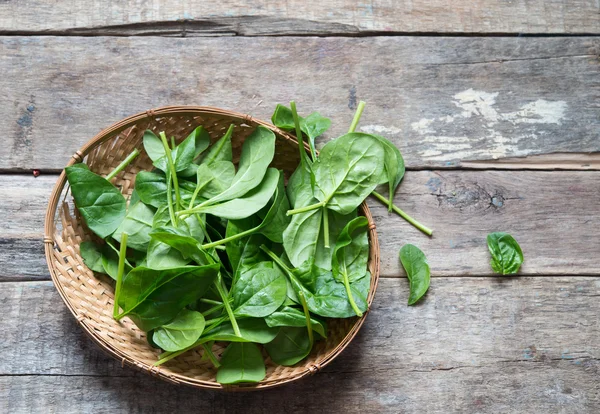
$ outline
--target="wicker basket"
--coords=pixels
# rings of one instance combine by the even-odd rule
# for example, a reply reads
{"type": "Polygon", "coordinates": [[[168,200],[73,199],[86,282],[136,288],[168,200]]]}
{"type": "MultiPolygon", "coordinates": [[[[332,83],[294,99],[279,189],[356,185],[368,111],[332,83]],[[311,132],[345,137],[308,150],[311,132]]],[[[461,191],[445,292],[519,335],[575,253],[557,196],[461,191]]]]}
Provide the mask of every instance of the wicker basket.
{"type": "MultiPolygon", "coordinates": [[[[148,345],[145,336],[127,317],[117,323],[112,317],[114,282],[105,275],[95,274],[86,267],[80,255],[80,243],[94,237],[82,221],[70,195],[63,171],[51,195],[45,221],[45,254],[54,284],[68,307],[86,333],[105,351],[126,364],[173,383],[190,385],[200,388],[232,390],[253,390],[269,388],[293,381],[314,373],[334,359],[352,340],[367,317],[329,320],[329,338],[317,342],[311,354],[304,360],[292,367],[279,366],[266,359],[266,377],[260,384],[224,386],[215,381],[216,371],[210,362],[201,360],[201,351],[191,351],[178,357],[159,367],[153,367],[159,352],[148,345]]],[[[241,146],[245,138],[260,124],[276,133],[276,151],[273,166],[283,170],[288,177],[299,162],[297,143],[294,137],[269,124],[246,115],[210,107],[172,106],[152,110],[129,117],[105,129],[74,154],[68,165],[85,161],[93,172],[106,175],[135,148],[142,150],[142,138],[144,130],[165,131],[168,136],[185,137],[198,125],[202,125],[209,133],[213,142],[222,136],[231,123],[236,125],[232,140],[235,163],[239,157],[241,146]]],[[[371,305],[376,290],[379,274],[379,248],[373,218],[364,203],[359,209],[369,222],[370,257],[369,266],[372,276],[367,304],[371,305]]],[[[151,169],[152,163],[143,150],[141,155],[112,180],[127,198],[132,193],[136,172],[151,169]]],[[[212,350],[219,356],[225,348],[217,342],[212,350]]]]}

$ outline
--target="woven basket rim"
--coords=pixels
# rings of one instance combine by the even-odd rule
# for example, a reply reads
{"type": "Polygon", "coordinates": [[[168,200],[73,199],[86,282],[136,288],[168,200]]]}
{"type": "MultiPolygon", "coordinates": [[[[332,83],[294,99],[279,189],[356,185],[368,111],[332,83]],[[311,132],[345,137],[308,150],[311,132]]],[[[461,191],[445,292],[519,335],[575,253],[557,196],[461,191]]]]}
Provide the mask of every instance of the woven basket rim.
{"type": "MultiPolygon", "coordinates": [[[[283,385],[313,374],[327,365],[341,353],[354,338],[362,326],[369,312],[378,285],[380,269],[379,247],[375,223],[366,202],[361,203],[360,209],[369,222],[368,234],[370,245],[370,258],[372,265],[371,285],[367,299],[368,308],[362,317],[356,319],[350,330],[334,349],[330,351],[320,363],[305,367],[304,371],[280,379],[263,381],[257,384],[223,385],[215,382],[196,379],[178,373],[168,373],[158,367],[138,361],[121,351],[96,333],[96,330],[87,324],[85,316],[79,313],[76,305],[71,302],[63,288],[53,263],[54,236],[55,220],[60,198],[66,184],[66,175],[63,168],[51,194],[45,216],[44,239],[45,255],[52,281],[63,301],[84,331],[104,352],[120,361],[122,366],[127,365],[174,384],[183,384],[198,388],[228,391],[240,391],[261,390],[283,385]]],[[[261,125],[273,131],[275,135],[297,145],[296,137],[276,127],[270,123],[254,118],[249,115],[215,107],[181,105],[183,106],[164,106],[135,114],[114,123],[100,132],[74,153],[65,168],[81,161],[97,146],[140,121],[149,118],[183,115],[205,115],[209,114],[232,118],[251,126],[261,125]]],[[[308,146],[305,142],[305,147],[309,150],[308,146]]]]}

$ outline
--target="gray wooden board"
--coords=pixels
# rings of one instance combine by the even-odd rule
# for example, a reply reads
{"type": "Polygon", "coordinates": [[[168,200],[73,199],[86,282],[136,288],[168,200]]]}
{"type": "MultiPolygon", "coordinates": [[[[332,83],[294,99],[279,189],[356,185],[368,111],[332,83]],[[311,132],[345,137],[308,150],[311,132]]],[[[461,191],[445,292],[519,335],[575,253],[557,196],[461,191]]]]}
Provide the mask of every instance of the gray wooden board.
{"type": "MultiPolygon", "coordinates": [[[[394,201],[408,213],[434,229],[434,237],[428,238],[396,215],[389,215],[386,208],[373,199],[369,201],[377,227],[381,254],[381,273],[385,276],[404,275],[398,260],[399,249],[406,243],[412,243],[422,248],[429,260],[433,276],[492,275],[485,237],[493,231],[505,231],[514,235],[521,245],[525,255],[522,273],[530,275],[555,275],[600,274],[598,256],[600,245],[595,226],[600,216],[600,172],[492,171],[408,171],[394,201]]],[[[49,277],[43,255],[43,222],[49,196],[57,176],[43,175],[37,178],[23,175],[3,175],[0,184],[0,212],[5,218],[0,237],[3,247],[0,251],[0,280],[31,279],[45,279],[49,277]]]]}
{"type": "Polygon", "coordinates": [[[0,342],[0,411],[5,412],[211,412],[309,412],[561,412],[568,413],[597,412],[600,408],[600,394],[598,390],[600,339],[597,316],[600,311],[600,277],[532,277],[476,278],[436,278],[422,304],[412,307],[406,306],[408,287],[405,279],[382,279],[372,309],[360,334],[335,361],[316,375],[289,386],[256,394],[224,394],[174,386],[128,368],[121,368],[120,363],[103,354],[80,329],[50,282],[2,282],[0,292],[3,316],[0,320],[4,340],[0,342]]]}
{"type": "MultiPolygon", "coordinates": [[[[330,136],[346,132],[359,99],[368,102],[359,130],[378,133],[391,139],[402,151],[409,168],[456,167],[463,161],[480,161],[554,153],[600,152],[600,67],[598,38],[463,38],[409,37],[335,38],[291,37],[225,38],[103,37],[13,37],[0,37],[0,95],[7,104],[0,106],[4,129],[4,143],[0,149],[0,171],[39,169],[60,170],[77,149],[102,129],[131,114],[167,104],[189,104],[218,106],[249,113],[260,119],[269,119],[275,105],[295,98],[303,115],[315,109],[334,120],[330,136]]],[[[469,164],[490,169],[494,164],[469,164]]]]}
{"type": "Polygon", "coordinates": [[[566,2],[543,2],[484,0],[446,2],[438,0],[374,0],[366,2],[356,2],[349,0],[295,0],[280,2],[257,0],[242,2],[231,0],[212,1],[190,0],[183,2],[171,2],[164,0],[149,2],[99,2],[91,0],[70,0],[53,3],[51,7],[37,0],[0,1],[0,32],[9,33],[90,34],[192,36],[220,35],[353,34],[380,32],[495,33],[600,33],[600,7],[595,0],[570,0],[566,2]]]}

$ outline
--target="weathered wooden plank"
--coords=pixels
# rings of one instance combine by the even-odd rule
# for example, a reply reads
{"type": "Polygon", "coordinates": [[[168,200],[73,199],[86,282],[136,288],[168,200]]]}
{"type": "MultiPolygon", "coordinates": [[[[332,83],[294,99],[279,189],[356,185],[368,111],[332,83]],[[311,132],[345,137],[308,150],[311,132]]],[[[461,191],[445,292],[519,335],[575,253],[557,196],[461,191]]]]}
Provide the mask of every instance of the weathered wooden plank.
{"type": "Polygon", "coordinates": [[[408,293],[406,279],[383,279],[367,321],[355,341],[330,365],[320,373],[297,384],[266,392],[236,395],[200,391],[171,385],[126,368],[104,354],[82,333],[49,282],[3,283],[0,295],[6,310],[0,324],[5,339],[0,342],[0,409],[4,412],[38,412],[42,409],[53,412],[156,411],[260,412],[277,410],[283,405],[287,411],[344,412],[596,412],[600,407],[600,395],[596,386],[599,371],[600,333],[598,326],[600,279],[589,277],[559,277],[555,278],[509,277],[503,278],[436,278],[424,302],[414,307],[405,306],[408,293]]]}
{"type": "Polygon", "coordinates": [[[409,1],[377,0],[359,4],[348,0],[270,2],[266,0],[255,0],[241,3],[231,0],[211,2],[196,0],[174,3],[163,0],[148,3],[143,1],[108,3],[89,0],[77,1],[62,1],[51,6],[35,0],[0,3],[0,31],[7,32],[119,35],[146,35],[155,34],[184,36],[205,35],[271,35],[294,34],[354,34],[380,32],[427,33],[598,33],[600,29],[599,5],[594,0],[572,0],[568,2],[486,1],[481,0],[453,2],[418,0],[409,1]]]}
{"type": "Polygon", "coordinates": [[[61,169],[74,152],[101,129],[133,113],[168,104],[200,104],[227,107],[268,120],[276,103],[297,100],[301,113],[317,110],[335,120],[331,136],[346,132],[358,100],[369,102],[359,129],[388,136],[400,147],[410,168],[461,166],[461,161],[479,161],[540,154],[598,152],[600,132],[600,64],[598,58],[600,38],[409,38],[399,37],[355,38],[190,38],[180,39],[153,37],[122,38],[66,37],[0,37],[0,98],[13,104],[0,106],[0,118],[5,119],[5,143],[0,150],[1,170],[61,169]]]}
{"type": "MultiPolygon", "coordinates": [[[[381,252],[381,271],[384,276],[403,275],[398,259],[399,249],[406,243],[413,243],[421,247],[427,256],[434,276],[492,275],[485,237],[491,231],[505,231],[513,234],[522,246],[526,259],[521,271],[524,275],[600,275],[598,256],[600,242],[593,226],[600,214],[600,172],[470,171],[408,171],[394,201],[404,210],[434,229],[434,236],[429,239],[396,215],[389,215],[386,208],[374,200],[369,201],[377,226],[381,252]]],[[[0,280],[48,278],[42,247],[44,213],[56,175],[43,175],[37,178],[21,175],[4,175],[0,185],[0,212],[6,219],[0,235],[4,247],[0,251],[0,280]]]]}

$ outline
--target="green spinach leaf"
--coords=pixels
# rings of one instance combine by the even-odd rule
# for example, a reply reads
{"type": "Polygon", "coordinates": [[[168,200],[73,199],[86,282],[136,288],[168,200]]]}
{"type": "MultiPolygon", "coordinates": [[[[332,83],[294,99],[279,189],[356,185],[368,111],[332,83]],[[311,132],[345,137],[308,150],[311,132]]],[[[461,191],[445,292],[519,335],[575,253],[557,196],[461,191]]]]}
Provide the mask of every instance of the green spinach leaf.
{"type": "Polygon", "coordinates": [[[292,366],[304,359],[310,353],[312,346],[306,328],[292,327],[283,327],[275,339],[264,346],[274,363],[285,366],[292,366]]]}
{"type": "Polygon", "coordinates": [[[234,129],[234,125],[230,125],[225,135],[210,147],[208,151],[200,157],[200,164],[210,165],[215,162],[220,161],[232,161],[232,148],[231,139],[234,129]]]}
{"type": "Polygon", "coordinates": [[[491,257],[491,264],[492,268],[496,273],[504,275],[517,273],[524,260],[524,256],[519,244],[510,234],[502,232],[489,233],[487,237],[487,242],[491,257]]]}
{"type": "Polygon", "coordinates": [[[224,384],[253,383],[259,382],[264,379],[266,375],[266,371],[263,358],[260,350],[255,344],[249,343],[231,343],[224,351],[220,362],[221,366],[218,368],[216,379],[219,383],[224,384]]]}
{"type": "Polygon", "coordinates": [[[153,218],[156,210],[139,201],[129,209],[125,218],[120,225],[115,231],[112,236],[115,240],[119,241],[123,232],[128,233],[128,247],[136,250],[143,251],[147,250],[150,239],[149,233],[152,229],[153,218]]]}
{"type": "Polygon", "coordinates": [[[268,326],[263,318],[243,318],[238,321],[238,325],[240,330],[241,336],[236,336],[230,322],[226,322],[207,332],[201,338],[202,341],[220,341],[243,342],[251,342],[264,344],[272,341],[277,335],[279,328],[273,328],[268,326]]]}
{"type": "MultiPolygon", "coordinates": [[[[295,308],[288,306],[284,306],[284,307],[265,317],[265,321],[269,327],[306,327],[306,318],[303,312],[295,308]]],[[[317,319],[315,317],[311,317],[312,330],[325,339],[327,330],[325,322],[317,319]]]]}
{"type": "Polygon", "coordinates": [[[68,181],[71,187],[71,193],[78,209],[86,223],[89,229],[102,238],[109,236],[117,229],[125,217],[126,213],[126,201],[124,197],[118,189],[104,178],[92,172],[85,168],[73,167],[67,167],[65,170],[68,181]]]}
{"type": "Polygon", "coordinates": [[[153,342],[165,351],[174,352],[185,348],[195,343],[201,335],[205,326],[205,319],[201,313],[184,309],[170,322],[155,329],[152,336],[153,342]]]}
{"type": "Polygon", "coordinates": [[[147,332],[171,321],[184,307],[203,295],[213,283],[218,273],[219,264],[200,266],[187,266],[176,268],[157,270],[142,267],[138,267],[130,271],[123,279],[121,294],[119,300],[119,305],[123,311],[118,317],[129,316],[140,329],[147,332]]]}
{"type": "Polygon", "coordinates": [[[102,264],[102,247],[91,241],[85,241],[80,244],[80,253],[86,266],[94,272],[101,273],[106,273],[102,264]]]}
{"type": "Polygon", "coordinates": [[[414,304],[425,295],[430,285],[430,269],[426,258],[423,252],[417,247],[411,244],[405,244],[400,251],[400,260],[406,272],[410,285],[410,294],[408,302],[408,306],[414,304]]]}
{"type": "Polygon", "coordinates": [[[269,315],[278,309],[286,298],[287,287],[284,275],[278,271],[271,268],[260,266],[254,266],[242,272],[236,280],[231,292],[234,299],[233,305],[234,315],[242,317],[264,317],[269,315]]]}

